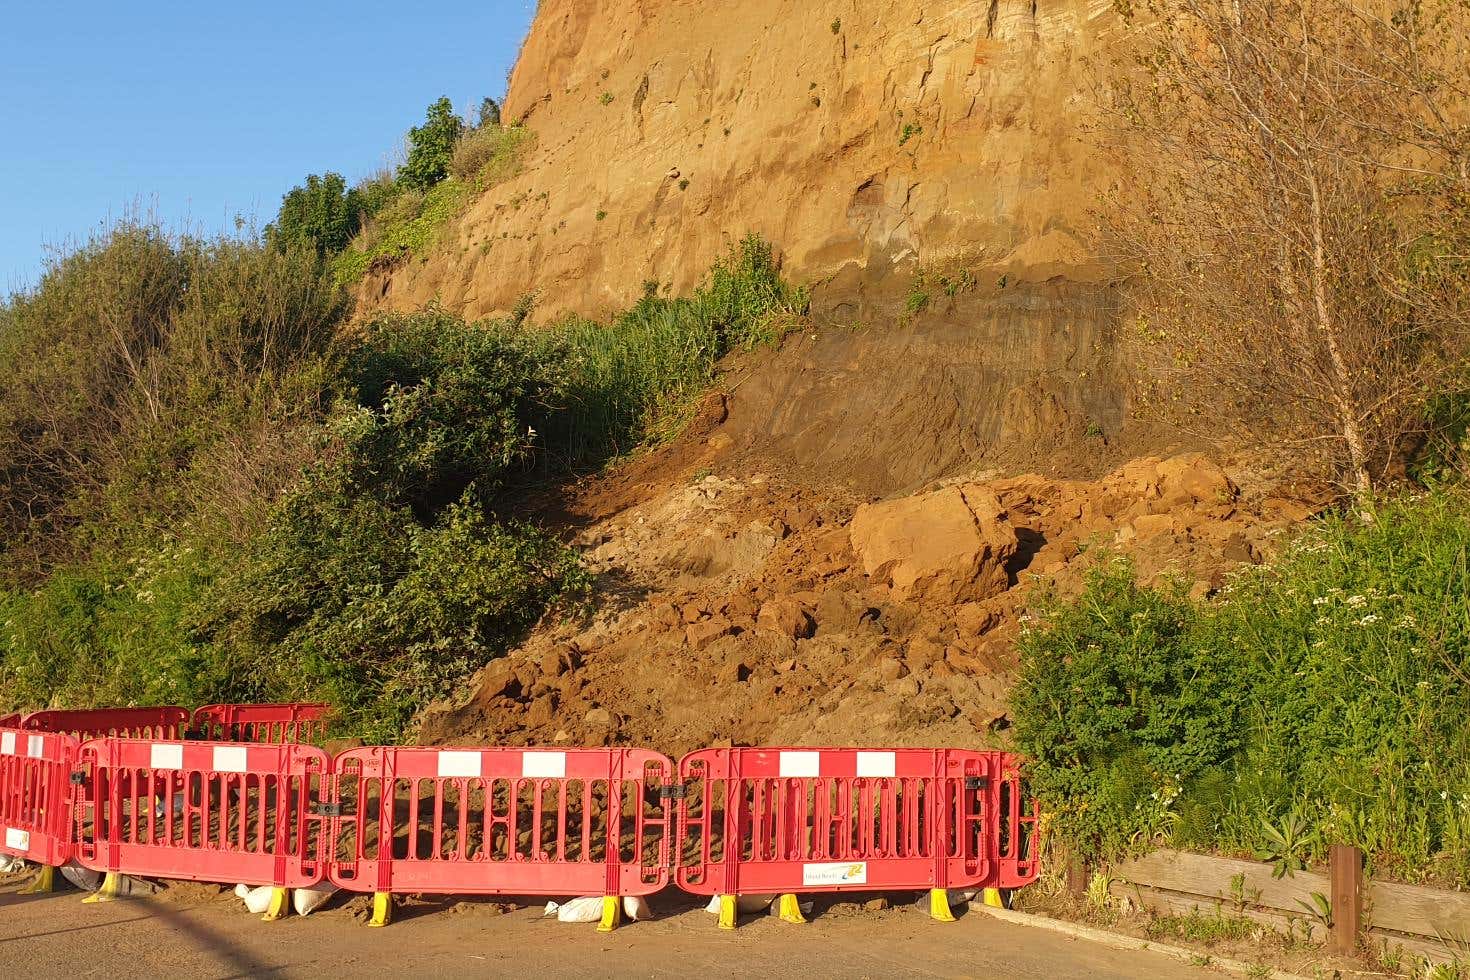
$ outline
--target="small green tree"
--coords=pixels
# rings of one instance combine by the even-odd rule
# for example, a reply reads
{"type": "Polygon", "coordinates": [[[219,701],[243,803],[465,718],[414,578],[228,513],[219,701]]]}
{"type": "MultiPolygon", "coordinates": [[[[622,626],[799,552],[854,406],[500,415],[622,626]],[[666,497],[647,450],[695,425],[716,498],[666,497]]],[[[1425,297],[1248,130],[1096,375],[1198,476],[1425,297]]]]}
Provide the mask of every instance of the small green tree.
{"type": "Polygon", "coordinates": [[[501,108],[498,102],[492,98],[486,96],[480,105],[479,112],[478,128],[484,128],[492,126],[500,126],[502,122],[501,108]]]}
{"type": "Polygon", "coordinates": [[[405,186],[426,191],[443,180],[448,174],[454,148],[464,128],[463,121],[455,114],[449,99],[443,96],[428,108],[424,125],[412,129],[409,134],[410,148],[408,158],[399,172],[399,182],[405,186]]]}
{"type": "Polygon", "coordinates": [[[341,174],[330,172],[323,176],[309,175],[304,186],[294,187],[283,199],[276,221],[265,229],[271,245],[283,251],[294,245],[309,247],[324,255],[334,254],[345,248],[358,229],[362,216],[361,200],[357,190],[349,190],[341,174]]]}

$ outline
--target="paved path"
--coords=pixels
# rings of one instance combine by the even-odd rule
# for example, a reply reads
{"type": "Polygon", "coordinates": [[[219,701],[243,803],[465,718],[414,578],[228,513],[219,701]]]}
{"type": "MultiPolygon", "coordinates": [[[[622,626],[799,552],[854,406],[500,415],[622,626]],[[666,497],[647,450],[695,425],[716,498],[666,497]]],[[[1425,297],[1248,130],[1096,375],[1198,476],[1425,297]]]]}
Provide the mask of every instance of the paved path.
{"type": "Polygon", "coordinates": [[[970,913],[953,924],[938,924],[910,908],[871,912],[854,905],[838,905],[805,926],[790,926],[765,916],[744,921],[736,933],[718,932],[713,916],[684,903],[655,909],[659,918],[600,936],[591,925],[569,925],[541,919],[536,908],[505,912],[485,901],[408,907],[388,929],[369,929],[339,900],[313,916],[267,924],[246,913],[237,899],[190,885],[158,897],[84,906],[77,891],[35,897],[17,896],[14,882],[0,887],[0,978],[125,977],[216,978],[239,977],[565,977],[586,980],[605,976],[702,978],[743,976],[1043,978],[1049,980],[1150,980],[1179,977],[1220,977],[1150,952],[1126,952],[970,913]]]}

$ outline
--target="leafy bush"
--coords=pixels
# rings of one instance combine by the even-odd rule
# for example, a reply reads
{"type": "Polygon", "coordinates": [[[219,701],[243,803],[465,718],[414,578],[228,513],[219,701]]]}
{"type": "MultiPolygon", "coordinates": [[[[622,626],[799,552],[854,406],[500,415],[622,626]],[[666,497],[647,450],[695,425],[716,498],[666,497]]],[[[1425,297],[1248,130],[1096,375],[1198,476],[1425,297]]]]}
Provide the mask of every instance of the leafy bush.
{"type": "Polygon", "coordinates": [[[1294,862],[1321,857],[1326,844],[1341,842],[1364,847],[1378,871],[1470,883],[1470,687],[1470,502],[1461,490],[1443,490],[1381,503],[1368,521],[1337,515],[1306,531],[1272,564],[1239,573],[1216,602],[1197,604],[1108,575],[1096,576],[1078,602],[1056,608],[1023,642],[1023,673],[1015,695],[1018,742],[1036,758],[1035,778],[1061,826],[1099,854],[1115,854],[1155,839],[1294,862]]]}
{"type": "Polygon", "coordinates": [[[277,247],[283,249],[295,246],[310,248],[323,255],[334,254],[346,247],[359,228],[363,214],[363,205],[359,192],[347,188],[345,180],[340,174],[330,172],[323,176],[309,175],[304,186],[296,186],[284,197],[275,222],[266,228],[267,239],[277,247]]]}
{"type": "Polygon", "coordinates": [[[468,500],[447,507],[432,526],[327,478],[309,483],[284,504],[268,531],[217,592],[204,632],[245,661],[263,665],[266,685],[274,696],[325,698],[337,707],[347,729],[374,740],[395,739],[417,710],[521,637],[550,604],[574,597],[585,584],[575,553],[542,533],[520,525],[494,525],[468,500]]]}
{"type": "Polygon", "coordinates": [[[395,505],[408,505],[422,516],[458,499],[473,482],[486,492],[499,486],[513,467],[528,463],[533,451],[534,424],[555,399],[562,382],[557,359],[501,326],[466,325],[462,319],[432,309],[417,315],[383,315],[370,322],[344,357],[343,374],[356,407],[336,420],[334,428],[344,441],[344,471],[354,486],[395,505]]]}
{"type": "Polygon", "coordinates": [[[1117,560],[1091,571],[1083,597],[1073,604],[1055,606],[1046,613],[1047,629],[1027,632],[1021,642],[1022,678],[1013,695],[1017,742],[1034,761],[1033,776],[1037,790],[1050,800],[1066,802],[1055,810],[1061,833],[1081,846],[1111,854],[1120,853],[1140,839],[1150,840],[1169,829],[1170,804],[1201,775],[1231,758],[1241,745],[1241,663],[1199,641],[1196,610],[1176,586],[1161,591],[1139,587],[1130,564],[1117,560]]]}
{"type": "Polygon", "coordinates": [[[410,129],[408,158],[398,172],[398,181],[402,186],[427,192],[447,176],[455,145],[463,129],[463,122],[454,112],[449,99],[444,96],[428,107],[424,125],[410,129]]]}

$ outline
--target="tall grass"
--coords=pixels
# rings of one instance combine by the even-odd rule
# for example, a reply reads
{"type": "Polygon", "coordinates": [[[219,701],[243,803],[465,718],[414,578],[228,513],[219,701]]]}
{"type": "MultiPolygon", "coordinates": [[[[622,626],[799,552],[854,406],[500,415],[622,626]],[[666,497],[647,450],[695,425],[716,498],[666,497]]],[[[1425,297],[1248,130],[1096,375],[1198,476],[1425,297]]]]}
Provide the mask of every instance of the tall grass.
{"type": "Polygon", "coordinates": [[[682,428],[713,381],[719,360],[731,351],[778,341],[806,311],[810,301],[806,290],[784,282],[770,244],[750,235],[714,266],[703,285],[689,298],[661,298],[652,283],[635,306],[606,326],[575,318],[546,335],[545,343],[566,353],[570,377],[566,408],[550,419],[549,443],[571,466],[584,464],[670,438],[682,428]]]}

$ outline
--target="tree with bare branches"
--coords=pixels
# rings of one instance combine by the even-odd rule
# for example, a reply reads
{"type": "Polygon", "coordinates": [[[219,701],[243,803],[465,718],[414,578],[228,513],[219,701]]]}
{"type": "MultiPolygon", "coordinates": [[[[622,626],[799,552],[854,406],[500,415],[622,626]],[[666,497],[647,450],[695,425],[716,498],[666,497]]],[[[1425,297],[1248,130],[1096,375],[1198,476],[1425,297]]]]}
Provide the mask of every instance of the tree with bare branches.
{"type": "Polygon", "coordinates": [[[1117,4],[1131,35],[1109,100],[1128,162],[1103,211],[1104,247],[1118,256],[1138,324],[1142,401],[1193,431],[1247,448],[1289,448],[1296,459],[1361,496],[1398,473],[1427,428],[1431,398],[1466,381],[1470,292],[1470,4],[1463,0],[1422,0],[1388,8],[1350,0],[1155,0],[1143,8],[1117,4]]]}

